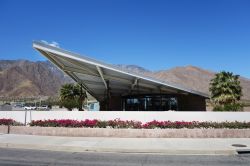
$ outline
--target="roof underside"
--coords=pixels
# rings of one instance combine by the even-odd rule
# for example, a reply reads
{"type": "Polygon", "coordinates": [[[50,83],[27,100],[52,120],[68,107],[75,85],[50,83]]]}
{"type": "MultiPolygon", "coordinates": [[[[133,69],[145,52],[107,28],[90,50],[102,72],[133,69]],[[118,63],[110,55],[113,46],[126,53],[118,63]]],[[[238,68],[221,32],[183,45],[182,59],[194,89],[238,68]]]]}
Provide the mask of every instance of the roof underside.
{"type": "Polygon", "coordinates": [[[39,42],[33,42],[33,47],[73,79],[80,84],[82,84],[85,90],[99,101],[103,101],[107,93],[108,89],[111,95],[126,95],[139,93],[150,94],[154,93],[175,94],[193,94],[208,98],[208,95],[182,87],[141,75],[129,72],[116,67],[112,65],[106,64],[87,57],[80,56],[77,54],[73,53],[39,42]]]}

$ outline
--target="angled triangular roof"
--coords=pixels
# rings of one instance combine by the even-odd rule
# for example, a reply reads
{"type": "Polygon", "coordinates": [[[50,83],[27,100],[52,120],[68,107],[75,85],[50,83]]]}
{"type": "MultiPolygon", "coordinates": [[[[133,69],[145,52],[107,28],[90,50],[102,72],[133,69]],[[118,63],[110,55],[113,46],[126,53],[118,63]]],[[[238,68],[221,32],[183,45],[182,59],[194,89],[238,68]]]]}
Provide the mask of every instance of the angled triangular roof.
{"type": "Polygon", "coordinates": [[[74,53],[40,42],[35,41],[32,46],[68,75],[77,82],[82,84],[85,90],[98,100],[103,100],[107,89],[110,89],[111,94],[127,95],[132,93],[135,91],[146,94],[157,93],[180,94],[193,94],[207,98],[210,97],[206,94],[178,85],[139,74],[124,70],[116,66],[101,62],[97,60],[84,56],[74,53]]]}

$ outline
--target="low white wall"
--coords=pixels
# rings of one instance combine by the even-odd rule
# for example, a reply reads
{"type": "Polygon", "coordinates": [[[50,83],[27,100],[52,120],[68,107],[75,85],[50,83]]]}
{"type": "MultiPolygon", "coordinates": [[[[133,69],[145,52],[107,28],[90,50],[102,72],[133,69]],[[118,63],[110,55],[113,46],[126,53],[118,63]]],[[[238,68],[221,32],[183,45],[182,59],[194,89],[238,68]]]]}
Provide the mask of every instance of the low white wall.
{"type": "MultiPolygon", "coordinates": [[[[73,119],[77,120],[92,119],[107,120],[111,120],[119,118],[122,120],[135,120],[143,122],[153,121],[151,120],[166,121],[168,120],[173,121],[215,121],[219,122],[226,121],[246,121],[250,122],[250,112],[174,112],[170,111],[164,112],[148,112],[142,111],[138,112],[134,111],[133,112],[117,111],[104,112],[100,111],[99,112],[77,111],[27,111],[26,118],[26,122],[28,123],[32,120],[56,119],[73,119]]],[[[0,118],[10,118],[23,123],[25,122],[25,111],[0,111],[0,118]]]]}
{"type": "Polygon", "coordinates": [[[16,121],[24,123],[25,121],[25,111],[0,111],[0,118],[8,118],[16,120],[16,121]]]}

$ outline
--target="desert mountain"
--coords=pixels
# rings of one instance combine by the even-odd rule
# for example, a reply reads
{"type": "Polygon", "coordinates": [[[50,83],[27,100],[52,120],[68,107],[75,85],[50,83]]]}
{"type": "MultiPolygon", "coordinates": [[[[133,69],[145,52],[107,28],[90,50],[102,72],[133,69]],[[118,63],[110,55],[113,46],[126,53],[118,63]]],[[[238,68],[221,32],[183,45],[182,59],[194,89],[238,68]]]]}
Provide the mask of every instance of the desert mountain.
{"type": "MultiPolygon", "coordinates": [[[[14,96],[19,97],[51,96],[57,95],[60,88],[62,84],[67,83],[72,81],[69,77],[65,75],[56,67],[48,61],[43,61],[33,62],[25,60],[0,60],[0,97],[10,97],[14,96]]],[[[194,66],[178,67],[167,70],[156,71],[154,72],[135,65],[116,65],[117,67],[134,72],[139,73],[165,81],[172,83],[178,84],[201,92],[208,93],[208,89],[210,80],[214,77],[215,72],[210,71],[199,68],[194,66]]],[[[240,78],[243,89],[243,99],[250,100],[250,80],[246,78],[240,78]]]]}
{"type": "Polygon", "coordinates": [[[52,64],[46,61],[44,63],[43,61],[33,62],[25,60],[2,60],[0,63],[0,97],[28,97],[47,96],[51,96],[56,95],[61,85],[72,80],[66,76],[52,64]]]}
{"type": "MultiPolygon", "coordinates": [[[[135,72],[165,81],[171,83],[177,84],[194,90],[209,94],[209,84],[211,79],[214,78],[215,72],[203,69],[193,66],[177,67],[167,70],[154,71],[154,72],[135,65],[117,65],[123,69],[130,71],[135,72]]],[[[250,100],[250,79],[244,78],[245,77],[240,77],[241,86],[243,87],[243,95],[242,99],[246,100],[250,100]]]]}
{"type": "MultiPolygon", "coordinates": [[[[175,83],[181,84],[190,88],[194,90],[200,91],[209,94],[209,84],[210,80],[214,77],[215,72],[213,72],[199,68],[192,66],[188,66],[184,67],[177,67],[169,70],[165,70],[153,73],[153,75],[157,78],[164,80],[168,80],[175,83]]],[[[242,77],[240,79],[241,85],[243,88],[243,99],[249,100],[250,98],[250,80],[242,77]]]]}

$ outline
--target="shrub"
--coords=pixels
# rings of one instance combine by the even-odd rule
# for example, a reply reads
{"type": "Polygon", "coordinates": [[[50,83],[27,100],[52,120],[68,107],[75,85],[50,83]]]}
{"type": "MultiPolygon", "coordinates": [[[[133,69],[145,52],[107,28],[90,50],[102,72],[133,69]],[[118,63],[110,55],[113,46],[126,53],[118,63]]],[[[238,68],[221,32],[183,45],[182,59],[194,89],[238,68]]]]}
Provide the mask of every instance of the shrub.
{"type": "Polygon", "coordinates": [[[73,111],[71,110],[78,107],[78,102],[74,99],[64,99],[60,101],[60,105],[65,107],[66,108],[70,111],[73,111]]]}
{"type": "Polygon", "coordinates": [[[243,105],[239,103],[235,103],[231,104],[219,105],[216,105],[213,109],[213,111],[243,111],[243,105]]]}
{"type": "Polygon", "coordinates": [[[116,120],[109,120],[107,123],[108,126],[114,128],[141,128],[142,124],[141,122],[137,121],[132,121],[134,120],[128,121],[129,120],[125,121],[118,119],[114,119],[116,120]]]}
{"type": "Polygon", "coordinates": [[[243,111],[243,105],[239,103],[234,103],[236,104],[227,104],[224,106],[224,110],[229,111],[243,111]]]}
{"type": "Polygon", "coordinates": [[[224,111],[224,107],[221,105],[217,105],[213,107],[213,111],[221,111],[219,112],[224,111]]]}
{"type": "Polygon", "coordinates": [[[141,122],[137,121],[125,121],[118,119],[106,121],[96,120],[97,119],[91,120],[87,119],[82,121],[70,120],[71,119],[67,119],[63,120],[43,120],[31,121],[30,126],[52,127],[75,127],[82,128],[80,127],[97,128],[130,128],[137,129],[141,128],[148,129],[156,129],[154,128],[164,129],[168,128],[172,129],[189,128],[187,129],[200,128],[220,128],[239,129],[243,129],[250,128],[250,122],[236,122],[238,121],[232,122],[203,122],[191,121],[193,122],[177,121],[173,122],[169,121],[155,121],[157,120],[152,121],[142,124],[141,122]]]}
{"type": "Polygon", "coordinates": [[[108,122],[106,121],[97,121],[96,127],[101,128],[107,128],[108,124],[108,122]]]}
{"type": "MultiPolygon", "coordinates": [[[[81,128],[85,127],[90,128],[127,128],[138,129],[142,128],[147,129],[156,129],[154,128],[163,129],[167,129],[165,128],[174,129],[178,129],[185,128],[189,129],[198,128],[205,128],[203,129],[212,128],[218,128],[239,129],[250,129],[250,122],[240,122],[236,121],[232,122],[202,122],[194,121],[190,122],[180,121],[158,121],[154,120],[143,124],[139,121],[114,119],[114,120],[105,121],[99,120],[93,119],[95,120],[90,120],[88,119],[80,121],[68,119],[63,119],[59,120],[53,119],[55,120],[39,120],[33,121],[29,124],[30,126],[51,127],[60,127],[81,128]]],[[[17,126],[24,125],[12,119],[0,119],[0,125],[8,125],[17,126]]]]}
{"type": "Polygon", "coordinates": [[[173,128],[177,129],[182,128],[194,128],[198,127],[197,123],[199,123],[194,121],[192,122],[176,121],[175,122],[167,121],[159,121],[153,120],[155,121],[148,122],[143,125],[143,128],[151,129],[156,128],[173,128]]]}
{"type": "Polygon", "coordinates": [[[18,126],[23,125],[23,124],[12,119],[0,119],[0,125],[5,125],[18,126]]]}
{"type": "Polygon", "coordinates": [[[97,127],[97,122],[99,121],[95,120],[89,120],[87,119],[83,121],[72,120],[68,119],[58,120],[53,119],[55,120],[41,120],[33,121],[28,125],[33,126],[50,127],[89,127],[94,128],[92,127],[97,127]]]}

